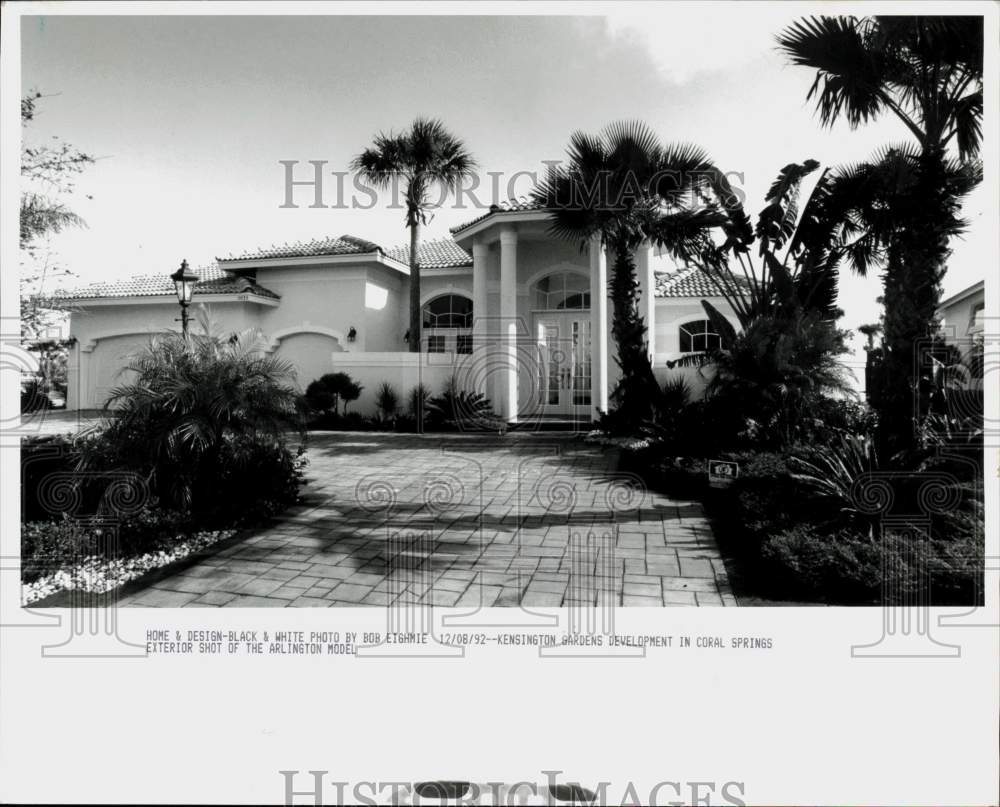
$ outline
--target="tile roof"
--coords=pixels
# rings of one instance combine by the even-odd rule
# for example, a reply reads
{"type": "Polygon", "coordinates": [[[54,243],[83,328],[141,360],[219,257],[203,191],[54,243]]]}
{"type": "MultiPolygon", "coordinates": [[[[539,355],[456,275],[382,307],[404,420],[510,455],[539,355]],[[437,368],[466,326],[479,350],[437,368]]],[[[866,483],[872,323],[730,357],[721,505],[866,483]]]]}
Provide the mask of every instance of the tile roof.
{"type": "Polygon", "coordinates": [[[273,299],[280,299],[280,295],[260,285],[246,277],[238,276],[233,276],[199,283],[194,289],[194,293],[211,293],[215,294],[224,293],[252,293],[256,295],[273,299]]]}
{"type": "Polygon", "coordinates": [[[530,198],[524,196],[491,205],[487,212],[471,220],[450,229],[451,233],[456,233],[477,223],[496,213],[521,212],[543,210],[544,206],[530,198]]]}
{"type": "MultiPolygon", "coordinates": [[[[467,266],[471,266],[472,262],[471,255],[450,238],[421,242],[418,246],[418,260],[420,267],[425,269],[448,268],[467,266]]],[[[409,264],[410,252],[409,245],[402,245],[388,251],[387,256],[405,264],[409,264]]]]}
{"type": "MultiPolygon", "coordinates": [[[[175,295],[174,285],[167,274],[134,277],[119,281],[94,283],[82,288],[58,290],[49,295],[47,299],[52,302],[75,300],[140,296],[141,297],[175,295]]],[[[200,280],[194,287],[193,294],[251,293],[274,299],[280,299],[276,293],[257,284],[247,278],[234,276],[215,265],[197,267],[194,271],[200,280]]]]}
{"type": "Polygon", "coordinates": [[[372,242],[346,234],[338,237],[327,237],[256,249],[238,254],[231,254],[223,258],[216,258],[222,261],[249,260],[272,258],[307,257],[316,256],[362,254],[382,251],[380,246],[372,242]]]}
{"type": "MultiPolygon", "coordinates": [[[[720,296],[718,290],[713,282],[703,271],[696,267],[690,267],[674,272],[660,275],[656,280],[655,296],[676,298],[695,297],[699,298],[720,296]]],[[[745,285],[747,280],[733,275],[732,280],[738,284],[745,285]]]]}

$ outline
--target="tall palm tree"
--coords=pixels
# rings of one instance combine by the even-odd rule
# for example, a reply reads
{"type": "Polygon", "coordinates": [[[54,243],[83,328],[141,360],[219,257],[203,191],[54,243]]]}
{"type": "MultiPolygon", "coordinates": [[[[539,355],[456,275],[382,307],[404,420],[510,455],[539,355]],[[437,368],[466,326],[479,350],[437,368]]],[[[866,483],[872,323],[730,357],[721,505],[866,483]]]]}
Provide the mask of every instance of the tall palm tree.
{"type": "Polygon", "coordinates": [[[821,16],[800,20],[778,35],[779,46],[793,64],[809,67],[818,72],[806,99],[815,99],[823,126],[830,126],[843,117],[854,129],[890,111],[913,133],[923,153],[943,152],[954,140],[962,160],[976,156],[980,150],[983,97],[983,18],[974,16],[879,16],[866,18],[821,16]]]}
{"type": "Polygon", "coordinates": [[[906,198],[895,192],[895,208],[870,208],[884,233],[885,295],[885,384],[880,423],[882,450],[906,450],[914,445],[917,432],[912,414],[924,411],[928,390],[914,370],[918,342],[932,330],[951,236],[956,233],[956,213],[969,173],[955,184],[955,166],[949,163],[948,150],[956,150],[960,164],[974,164],[979,152],[982,130],[983,86],[983,26],[982,17],[824,17],[802,19],[778,35],[778,45],[792,63],[816,70],[816,76],[807,98],[815,98],[821,121],[827,127],[844,118],[854,129],[888,112],[900,120],[917,141],[917,150],[885,154],[889,165],[880,167],[877,159],[861,172],[891,177],[893,171],[905,167],[906,198]]]}
{"type": "Polygon", "coordinates": [[[921,421],[927,414],[934,385],[927,352],[933,350],[933,335],[950,240],[963,232],[966,224],[960,216],[961,203],[982,180],[981,162],[943,156],[930,160],[913,144],[901,144],[882,148],[869,161],[839,169],[837,177],[845,219],[843,253],[853,270],[864,277],[873,267],[884,267],[883,337],[876,375],[872,375],[871,399],[879,414],[878,448],[886,458],[915,447],[919,438],[921,421]]]}
{"type": "Polygon", "coordinates": [[[648,418],[659,392],[647,353],[647,327],[638,309],[638,289],[634,251],[646,239],[679,256],[702,248],[705,228],[722,217],[699,204],[696,191],[704,184],[712,166],[703,150],[693,145],[662,145],[655,133],[640,121],[614,122],[596,136],[577,131],[571,135],[566,164],[553,169],[533,192],[533,199],[550,210],[550,230],[557,236],[579,241],[584,249],[595,236],[614,254],[609,284],[613,308],[612,329],[622,376],[611,397],[623,418],[634,425],[648,418]]]}
{"type": "Polygon", "coordinates": [[[351,168],[375,188],[386,190],[400,181],[405,183],[406,226],[410,229],[409,263],[410,267],[409,346],[411,352],[420,351],[421,331],[420,278],[418,251],[420,227],[428,222],[428,213],[433,203],[432,192],[437,188],[446,191],[458,188],[463,181],[473,176],[476,163],[461,140],[449,132],[440,120],[419,118],[402,134],[379,133],[371,146],[351,161],[351,168]]]}

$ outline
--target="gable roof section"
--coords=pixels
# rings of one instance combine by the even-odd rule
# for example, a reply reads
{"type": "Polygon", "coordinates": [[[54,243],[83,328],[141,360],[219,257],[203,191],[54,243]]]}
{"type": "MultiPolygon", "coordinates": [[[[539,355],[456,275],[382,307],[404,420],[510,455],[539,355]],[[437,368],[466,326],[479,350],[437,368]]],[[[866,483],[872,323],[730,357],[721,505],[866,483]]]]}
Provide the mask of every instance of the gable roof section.
{"type": "Polygon", "coordinates": [[[516,213],[545,210],[544,206],[527,197],[520,197],[491,205],[487,212],[469,221],[451,228],[450,232],[455,234],[495,214],[510,213],[516,213]]]}
{"type": "MultiPolygon", "coordinates": [[[[696,267],[689,267],[669,274],[662,274],[656,279],[655,296],[659,298],[695,298],[720,297],[719,292],[712,280],[700,269],[696,267]]],[[[732,275],[731,280],[738,285],[746,285],[747,281],[743,278],[732,275]]]]}
{"type": "MultiPolygon", "coordinates": [[[[118,281],[96,283],[80,288],[56,291],[45,297],[50,302],[91,299],[136,297],[175,296],[174,285],[167,274],[139,276],[118,281]]],[[[203,294],[236,294],[251,293],[261,297],[280,299],[279,295],[247,278],[235,277],[215,265],[199,267],[194,270],[199,279],[193,290],[195,296],[203,294]]]]}
{"type": "Polygon", "coordinates": [[[256,249],[239,254],[231,254],[223,258],[216,258],[221,261],[249,260],[277,258],[311,257],[379,253],[383,252],[380,246],[370,241],[346,234],[338,237],[328,237],[296,242],[256,249]]]}
{"type": "MultiPolygon", "coordinates": [[[[471,255],[450,238],[420,242],[417,252],[419,266],[423,269],[439,269],[472,266],[472,260],[471,255]]],[[[410,252],[409,245],[402,245],[388,251],[387,256],[408,265],[410,260],[410,252]]]]}
{"type": "Polygon", "coordinates": [[[983,279],[942,300],[938,305],[939,311],[978,293],[983,293],[985,286],[983,279]]]}

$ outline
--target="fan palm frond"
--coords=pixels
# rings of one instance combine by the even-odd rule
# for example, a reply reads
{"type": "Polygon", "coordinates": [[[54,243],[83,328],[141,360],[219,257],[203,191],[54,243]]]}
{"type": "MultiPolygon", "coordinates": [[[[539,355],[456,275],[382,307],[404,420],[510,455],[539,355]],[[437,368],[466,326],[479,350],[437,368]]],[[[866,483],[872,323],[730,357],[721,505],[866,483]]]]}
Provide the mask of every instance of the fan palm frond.
{"type": "Polygon", "coordinates": [[[864,21],[854,17],[838,17],[820,16],[796,21],[777,37],[779,47],[793,64],[816,69],[816,77],[806,100],[816,99],[816,109],[824,126],[830,126],[843,115],[853,128],[875,119],[885,110],[886,106],[882,91],[886,76],[886,64],[882,54],[869,46],[868,35],[864,21]]]}

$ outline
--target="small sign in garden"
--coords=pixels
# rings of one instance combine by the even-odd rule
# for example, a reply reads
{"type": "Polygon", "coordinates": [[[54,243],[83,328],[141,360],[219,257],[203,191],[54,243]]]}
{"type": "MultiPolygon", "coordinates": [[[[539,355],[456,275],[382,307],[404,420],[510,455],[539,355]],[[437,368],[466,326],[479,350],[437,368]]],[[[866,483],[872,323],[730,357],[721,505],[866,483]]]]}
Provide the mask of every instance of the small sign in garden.
{"type": "Polygon", "coordinates": [[[724,487],[729,485],[738,475],[738,465],[736,462],[716,460],[712,460],[708,462],[708,473],[710,486],[715,487],[724,487]]]}

